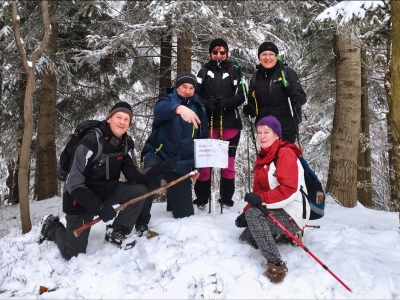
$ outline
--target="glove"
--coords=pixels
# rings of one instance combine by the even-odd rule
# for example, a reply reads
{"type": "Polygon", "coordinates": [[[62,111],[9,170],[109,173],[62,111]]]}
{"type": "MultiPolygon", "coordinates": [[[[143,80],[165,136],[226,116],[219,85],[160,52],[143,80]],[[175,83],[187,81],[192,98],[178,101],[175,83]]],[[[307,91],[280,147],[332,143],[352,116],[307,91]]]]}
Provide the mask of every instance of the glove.
{"type": "Polygon", "coordinates": [[[286,87],[285,88],[282,84],[283,88],[283,90],[285,94],[286,97],[290,97],[292,96],[294,92],[290,85],[288,83],[286,87]]]}
{"type": "Polygon", "coordinates": [[[219,95],[215,97],[215,99],[217,102],[218,107],[221,109],[227,108],[228,104],[226,99],[220,95],[219,95]]]}
{"type": "Polygon", "coordinates": [[[256,116],[256,112],[255,107],[249,104],[247,104],[243,106],[243,113],[247,116],[251,116],[249,117],[254,118],[256,116]]]}
{"type": "Polygon", "coordinates": [[[111,220],[116,217],[117,214],[116,213],[114,209],[111,205],[104,205],[106,206],[101,206],[99,211],[98,214],[99,218],[105,223],[111,220]]]}
{"type": "Polygon", "coordinates": [[[253,206],[256,206],[261,204],[261,198],[257,193],[251,192],[250,193],[246,193],[245,196],[244,200],[253,206]]]}
{"type": "Polygon", "coordinates": [[[175,158],[171,158],[161,163],[160,164],[160,169],[163,174],[164,172],[164,174],[175,170],[177,166],[177,161],[181,160],[180,159],[179,157],[173,157],[175,158]]]}
{"type": "Polygon", "coordinates": [[[212,98],[204,99],[202,101],[205,107],[209,110],[213,110],[218,109],[218,102],[215,98],[211,97],[212,98]]]}
{"type": "Polygon", "coordinates": [[[245,214],[243,213],[241,214],[237,217],[235,221],[235,225],[240,228],[242,227],[246,227],[248,226],[245,216],[245,214]]]}

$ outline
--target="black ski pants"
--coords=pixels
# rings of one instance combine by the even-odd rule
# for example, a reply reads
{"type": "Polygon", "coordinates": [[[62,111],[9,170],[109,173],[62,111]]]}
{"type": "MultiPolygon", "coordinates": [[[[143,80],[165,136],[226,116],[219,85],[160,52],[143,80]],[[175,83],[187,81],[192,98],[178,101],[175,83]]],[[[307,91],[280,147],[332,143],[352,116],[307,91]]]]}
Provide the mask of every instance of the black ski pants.
{"type": "MultiPolygon", "coordinates": [[[[90,231],[90,227],[84,231],[76,238],[73,231],[93,220],[95,215],[89,211],[87,213],[75,215],[66,214],[66,228],[63,226],[59,226],[55,231],[55,241],[63,257],[67,260],[69,260],[80,253],[86,253],[87,244],[90,231]]],[[[125,182],[119,182],[116,189],[113,194],[103,202],[107,205],[122,204],[132,199],[140,196],[148,192],[146,185],[140,184],[134,184],[132,185],[125,182]]],[[[144,203],[144,199],[128,206],[119,212],[112,225],[115,228],[121,228],[127,235],[131,232],[144,203]]]]}

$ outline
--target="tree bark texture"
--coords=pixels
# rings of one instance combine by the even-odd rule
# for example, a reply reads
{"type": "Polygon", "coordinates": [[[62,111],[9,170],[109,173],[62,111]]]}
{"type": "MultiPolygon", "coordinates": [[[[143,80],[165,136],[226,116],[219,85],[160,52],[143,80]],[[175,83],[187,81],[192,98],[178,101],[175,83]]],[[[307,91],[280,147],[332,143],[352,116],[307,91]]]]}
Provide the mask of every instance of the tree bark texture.
{"type": "Polygon", "coordinates": [[[20,157],[20,164],[18,178],[18,183],[20,206],[22,233],[26,233],[30,231],[32,227],[30,216],[29,201],[29,179],[30,151],[33,133],[33,98],[35,83],[35,66],[38,58],[47,46],[50,36],[51,31],[50,26],[48,8],[48,1],[42,1],[42,5],[44,34],[41,43],[31,56],[29,62],[22,43],[20,33],[20,19],[18,15],[17,5],[15,0],[11,1],[12,18],[14,37],[18,53],[20,57],[23,69],[27,79],[24,101],[24,112],[23,110],[24,127],[21,150],[20,157]]]}
{"type": "Polygon", "coordinates": [[[391,100],[389,103],[389,121],[391,129],[394,174],[396,189],[396,193],[398,208],[400,207],[400,2],[392,0],[390,1],[391,9],[392,33],[392,56],[390,68],[391,72],[391,87],[392,95],[391,100]]]}
{"type": "Polygon", "coordinates": [[[169,33],[165,36],[163,35],[161,39],[161,45],[160,68],[159,91],[159,95],[160,99],[163,96],[165,88],[170,87],[171,87],[171,76],[172,54],[172,37],[169,33]]]}
{"type": "Polygon", "coordinates": [[[361,109],[361,63],[360,50],[357,44],[357,40],[353,33],[343,29],[342,33],[335,36],[336,74],[336,99],[333,123],[331,146],[331,151],[327,184],[327,192],[339,201],[344,207],[355,207],[357,200],[357,159],[359,138],[361,109]]]}
{"type": "Polygon", "coordinates": [[[372,189],[371,166],[371,160],[370,137],[369,125],[370,121],[369,112],[368,81],[368,68],[366,67],[367,61],[366,49],[364,47],[361,51],[361,118],[360,135],[358,157],[358,167],[357,178],[358,182],[357,193],[357,199],[366,207],[372,207],[372,189]]]}
{"type": "Polygon", "coordinates": [[[39,116],[36,149],[35,185],[35,196],[37,200],[43,200],[54,196],[58,194],[58,183],[56,175],[58,167],[56,153],[56,133],[56,95],[57,89],[56,66],[56,55],[58,48],[57,44],[58,38],[58,23],[51,23],[52,32],[50,38],[47,48],[48,54],[53,63],[51,67],[47,72],[43,74],[41,80],[40,95],[39,116]]]}
{"type": "Polygon", "coordinates": [[[187,34],[182,35],[184,36],[178,37],[177,46],[177,75],[178,75],[183,72],[191,72],[191,60],[192,52],[191,50],[192,44],[190,36],[187,34]]]}

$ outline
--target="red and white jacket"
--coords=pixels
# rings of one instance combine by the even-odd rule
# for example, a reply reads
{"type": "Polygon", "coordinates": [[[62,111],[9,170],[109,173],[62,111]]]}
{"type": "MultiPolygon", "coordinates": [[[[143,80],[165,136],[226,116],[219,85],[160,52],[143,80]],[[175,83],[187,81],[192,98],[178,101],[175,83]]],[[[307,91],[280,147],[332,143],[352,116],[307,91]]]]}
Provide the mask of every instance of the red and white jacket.
{"type": "MultiPolygon", "coordinates": [[[[303,185],[303,190],[307,193],[304,177],[304,171],[299,160],[297,159],[297,155],[302,155],[302,150],[298,148],[295,144],[279,140],[273,143],[270,147],[261,150],[258,154],[254,169],[254,175],[253,192],[260,195],[262,203],[269,209],[277,209],[282,208],[289,214],[301,229],[308,223],[310,214],[310,207],[308,201],[305,201],[306,215],[306,219],[303,219],[303,199],[299,188],[303,185]],[[277,169],[274,162],[275,155],[279,148],[276,164],[278,167],[277,169]]],[[[244,213],[251,205],[249,204],[244,207],[244,213]]]]}

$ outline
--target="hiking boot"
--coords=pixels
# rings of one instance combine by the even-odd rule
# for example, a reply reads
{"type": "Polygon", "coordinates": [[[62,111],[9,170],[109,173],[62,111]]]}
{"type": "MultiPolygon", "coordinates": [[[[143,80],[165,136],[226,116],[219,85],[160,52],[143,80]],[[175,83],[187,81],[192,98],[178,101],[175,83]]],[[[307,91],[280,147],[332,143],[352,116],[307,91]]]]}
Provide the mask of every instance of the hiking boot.
{"type": "MultiPolygon", "coordinates": [[[[235,202],[230,199],[228,200],[223,199],[223,200],[222,204],[228,207],[233,207],[234,203],[235,202]]],[[[218,202],[221,203],[221,199],[219,199],[218,202]]]]}
{"type": "Polygon", "coordinates": [[[63,226],[59,221],[60,220],[58,216],[55,216],[51,214],[47,214],[42,217],[42,218],[41,239],[40,237],[39,243],[41,243],[45,240],[54,241],[55,239],[55,231],[58,227],[63,226]]]}
{"type": "Polygon", "coordinates": [[[273,283],[281,283],[285,277],[288,270],[285,262],[281,261],[281,262],[277,264],[272,264],[274,263],[267,262],[267,271],[263,274],[273,283]]]}
{"type": "Polygon", "coordinates": [[[126,238],[125,234],[123,230],[124,229],[116,228],[115,228],[111,225],[107,225],[106,230],[105,241],[115,245],[116,246],[120,248],[121,248],[123,242],[126,238]]]}
{"type": "Polygon", "coordinates": [[[197,205],[198,209],[203,211],[206,210],[206,206],[208,203],[208,201],[204,202],[205,201],[200,201],[200,199],[197,199],[192,202],[193,204],[197,205]]]}
{"type": "Polygon", "coordinates": [[[144,232],[148,231],[148,225],[145,224],[141,225],[136,224],[135,226],[136,232],[136,233],[139,237],[143,236],[144,232]]]}

